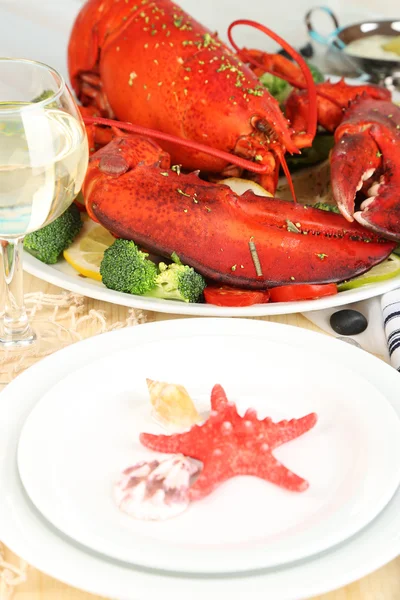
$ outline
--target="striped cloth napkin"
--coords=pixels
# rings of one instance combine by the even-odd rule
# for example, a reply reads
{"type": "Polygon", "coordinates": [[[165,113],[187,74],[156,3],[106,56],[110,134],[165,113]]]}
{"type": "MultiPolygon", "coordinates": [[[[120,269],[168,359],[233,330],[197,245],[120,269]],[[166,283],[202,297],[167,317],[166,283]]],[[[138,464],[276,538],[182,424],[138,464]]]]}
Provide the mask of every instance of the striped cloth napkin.
{"type": "Polygon", "coordinates": [[[396,289],[381,296],[381,303],[383,319],[383,323],[387,342],[391,365],[400,372],[400,289],[396,289]]]}

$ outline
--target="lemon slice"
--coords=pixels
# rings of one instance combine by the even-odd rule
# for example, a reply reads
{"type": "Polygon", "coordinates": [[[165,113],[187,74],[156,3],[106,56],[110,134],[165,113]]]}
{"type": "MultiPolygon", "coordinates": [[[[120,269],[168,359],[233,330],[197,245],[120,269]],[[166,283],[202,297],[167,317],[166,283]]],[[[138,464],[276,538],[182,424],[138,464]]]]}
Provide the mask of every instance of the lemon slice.
{"type": "Polygon", "coordinates": [[[105,250],[112,245],[115,239],[105,228],[91,220],[86,214],[82,219],[84,224],[81,231],[69,248],[64,251],[63,255],[66,261],[80,274],[84,276],[98,281],[102,280],[100,272],[100,265],[102,261],[105,250]]]}
{"type": "Polygon", "coordinates": [[[261,186],[254,181],[238,178],[232,177],[220,181],[219,184],[224,184],[230,187],[230,189],[239,195],[241,195],[247,191],[251,191],[255,194],[259,196],[264,196],[273,197],[272,194],[267,191],[261,186]]]}
{"type": "Polygon", "coordinates": [[[400,56],[400,36],[397,36],[388,42],[382,45],[382,47],[385,51],[394,53],[400,56]]]}
{"type": "Polygon", "coordinates": [[[374,267],[366,273],[351,280],[338,284],[338,290],[343,291],[369,284],[374,283],[392,278],[400,274],[400,257],[394,254],[391,254],[386,261],[374,267]]]}

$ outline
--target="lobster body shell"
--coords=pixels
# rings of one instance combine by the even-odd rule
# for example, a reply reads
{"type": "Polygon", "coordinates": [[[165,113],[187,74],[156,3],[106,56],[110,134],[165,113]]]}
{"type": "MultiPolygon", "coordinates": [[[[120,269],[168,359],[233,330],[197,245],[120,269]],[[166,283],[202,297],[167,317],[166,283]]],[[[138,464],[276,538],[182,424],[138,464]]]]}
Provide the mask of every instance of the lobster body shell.
{"type": "Polygon", "coordinates": [[[92,156],[83,190],[87,209],[91,217],[102,224],[117,237],[132,240],[149,251],[170,258],[173,252],[177,253],[182,262],[191,266],[206,277],[218,282],[253,289],[262,289],[287,283],[318,283],[342,281],[362,273],[386,258],[396,245],[385,241],[358,225],[349,225],[342,216],[298,205],[291,202],[256,196],[250,191],[238,197],[228,186],[204,182],[194,174],[187,175],[168,169],[165,155],[153,141],[135,136],[124,136],[113,140],[110,144],[92,156]],[[262,272],[258,274],[249,245],[250,240],[254,242],[262,272]]]}
{"type": "MultiPolygon", "coordinates": [[[[270,171],[275,172],[279,163],[270,151],[276,148],[278,156],[287,150],[294,152],[298,151],[291,138],[292,132],[276,101],[260,83],[253,71],[241,62],[239,58],[209,30],[188,15],[170,0],[144,0],[137,4],[131,0],[120,2],[116,0],[89,0],[79,14],[72,31],[69,46],[69,68],[72,84],[84,105],[96,101],[96,95],[88,84],[95,76],[98,87],[97,93],[105,113],[112,117],[206,144],[211,147],[262,161],[270,165],[270,171]]],[[[211,172],[220,172],[228,165],[220,159],[166,142],[163,147],[171,154],[172,162],[190,169],[199,169],[211,172]]]]}

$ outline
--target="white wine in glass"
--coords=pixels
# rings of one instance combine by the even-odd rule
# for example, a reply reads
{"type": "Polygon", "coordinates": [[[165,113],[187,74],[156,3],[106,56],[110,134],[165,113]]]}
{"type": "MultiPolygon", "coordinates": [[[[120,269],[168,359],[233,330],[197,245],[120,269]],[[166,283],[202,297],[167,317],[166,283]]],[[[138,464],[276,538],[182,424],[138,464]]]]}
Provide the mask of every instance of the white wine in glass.
{"type": "Polygon", "coordinates": [[[0,131],[0,141],[4,135],[8,138],[0,145],[0,237],[20,236],[42,228],[67,209],[81,187],[86,168],[85,164],[86,140],[83,134],[81,124],[72,116],[58,109],[32,109],[24,115],[23,132],[19,128],[20,122],[14,118],[11,111],[8,115],[6,105],[0,103],[0,122],[4,128],[0,131]]]}
{"type": "Polygon", "coordinates": [[[88,165],[88,143],[84,124],[74,100],[62,77],[52,67],[36,62],[22,59],[0,58],[0,250],[2,257],[1,285],[3,289],[4,307],[0,327],[0,349],[19,350],[39,344],[52,328],[47,327],[46,332],[36,335],[35,330],[28,321],[23,297],[22,249],[24,236],[45,226],[61,215],[71,204],[81,189],[88,165]]]}

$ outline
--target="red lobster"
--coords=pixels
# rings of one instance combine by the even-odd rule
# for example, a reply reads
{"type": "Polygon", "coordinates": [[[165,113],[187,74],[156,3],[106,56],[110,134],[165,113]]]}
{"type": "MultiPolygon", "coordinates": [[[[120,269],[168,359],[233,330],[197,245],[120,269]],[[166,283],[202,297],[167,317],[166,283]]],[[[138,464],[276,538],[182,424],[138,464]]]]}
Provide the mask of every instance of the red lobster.
{"type": "MultiPolygon", "coordinates": [[[[169,0],[142,0],[139,5],[132,0],[89,0],[79,14],[72,31],[69,48],[69,68],[72,83],[83,105],[97,109],[102,115],[132,122],[133,126],[119,125],[161,141],[173,160],[185,168],[229,174],[233,165],[261,174],[263,187],[275,192],[280,164],[290,178],[284,158],[285,152],[296,153],[300,148],[311,144],[316,130],[316,94],[310,71],[304,61],[280,37],[254,22],[241,22],[262,28],[298,59],[302,75],[297,77],[299,87],[309,86],[307,98],[298,93],[299,114],[304,118],[304,108],[308,111],[305,128],[295,130],[283,115],[278,104],[261,84],[254,71],[207,29],[202,26],[169,0]]],[[[84,190],[88,212],[118,236],[133,239],[151,250],[167,256],[174,250],[186,262],[213,279],[253,288],[260,288],[287,282],[309,282],[340,281],[363,272],[386,257],[394,247],[357,225],[349,226],[343,218],[313,209],[304,209],[290,202],[261,199],[249,193],[239,197],[222,186],[209,184],[193,175],[179,175],[166,169],[166,156],[154,142],[122,136],[92,158],[84,190]],[[253,238],[256,242],[263,275],[254,267],[247,243],[253,238]],[[193,210],[200,197],[203,212],[193,210]],[[152,146],[143,152],[146,158],[134,148],[152,146]]],[[[387,103],[388,92],[372,86],[362,87],[387,103]]]]}
{"type": "MultiPolygon", "coordinates": [[[[285,168],[284,155],[286,151],[297,154],[298,148],[292,140],[292,132],[275,99],[271,96],[251,70],[210,31],[194,20],[170,0],[148,0],[121,2],[114,0],[89,0],[79,14],[72,32],[69,45],[69,70],[72,84],[83,105],[93,104],[103,112],[103,116],[114,117],[169,134],[256,161],[264,167],[263,185],[271,192],[275,192],[280,164],[285,168]]],[[[219,173],[230,167],[229,161],[163,140],[163,146],[171,155],[173,162],[186,168],[219,173]]],[[[315,112],[315,92],[311,75],[304,60],[279,38],[280,42],[298,58],[311,91],[311,115],[315,112]]],[[[316,133],[316,119],[311,116],[308,130],[311,137],[316,133]]],[[[230,156],[230,163],[234,162],[236,156],[230,156]]]]}

